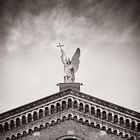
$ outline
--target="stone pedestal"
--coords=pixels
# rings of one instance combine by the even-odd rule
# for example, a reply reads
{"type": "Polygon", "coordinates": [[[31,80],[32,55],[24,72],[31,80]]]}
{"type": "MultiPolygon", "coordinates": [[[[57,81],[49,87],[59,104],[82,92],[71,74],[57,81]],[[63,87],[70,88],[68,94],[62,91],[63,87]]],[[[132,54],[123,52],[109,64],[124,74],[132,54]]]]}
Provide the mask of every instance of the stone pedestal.
{"type": "Polygon", "coordinates": [[[74,90],[80,91],[80,89],[81,83],[60,83],[58,84],[59,88],[59,91],[63,91],[64,90],[72,88],[70,89],[76,89],[74,90]]]}

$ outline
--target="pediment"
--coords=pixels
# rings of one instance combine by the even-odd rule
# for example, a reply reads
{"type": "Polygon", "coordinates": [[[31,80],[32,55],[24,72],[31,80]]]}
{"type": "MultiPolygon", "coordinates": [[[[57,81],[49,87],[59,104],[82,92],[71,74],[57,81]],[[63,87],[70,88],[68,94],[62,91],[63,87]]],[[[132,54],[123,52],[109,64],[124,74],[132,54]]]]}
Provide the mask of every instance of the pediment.
{"type": "Polygon", "coordinates": [[[120,106],[112,103],[95,97],[79,91],[75,89],[71,88],[69,88],[64,90],[63,90],[59,92],[46,97],[35,101],[19,107],[3,113],[1,114],[0,115],[0,121],[4,119],[19,113],[39,107],[44,105],[45,104],[52,102],[54,102],[62,98],[68,97],[69,95],[73,97],[78,99],[81,98],[82,100],[86,100],[87,102],[96,104],[98,106],[103,106],[107,108],[121,112],[125,114],[127,114],[136,118],[140,119],[140,113],[137,112],[120,106]]]}
{"type": "Polygon", "coordinates": [[[115,136],[119,136],[134,139],[140,138],[140,113],[133,111],[103,100],[89,95],[84,93],[80,92],[81,91],[74,88],[66,88],[65,90],[61,89],[60,92],[51,95],[33,102],[12,110],[4,113],[0,115],[0,128],[3,132],[7,129],[3,137],[11,137],[12,135],[16,137],[23,136],[26,132],[26,134],[30,134],[30,132],[35,132],[37,128],[37,130],[48,127],[46,125],[52,126],[58,122],[62,122],[65,120],[75,120],[89,127],[98,128],[96,129],[102,130],[115,136]],[[17,135],[17,129],[20,132],[17,135]]]}

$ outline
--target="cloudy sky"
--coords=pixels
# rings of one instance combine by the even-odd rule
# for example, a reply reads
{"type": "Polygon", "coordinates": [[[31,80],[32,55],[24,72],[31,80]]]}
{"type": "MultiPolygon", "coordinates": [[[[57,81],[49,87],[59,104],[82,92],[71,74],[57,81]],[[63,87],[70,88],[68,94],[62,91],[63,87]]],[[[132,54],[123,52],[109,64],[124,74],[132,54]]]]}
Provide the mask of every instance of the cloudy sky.
{"type": "Polygon", "coordinates": [[[0,113],[1,113],[19,106],[52,94],[58,92],[58,88],[56,84],[63,81],[63,65],[60,59],[60,50],[56,47],[59,42],[65,45],[63,49],[69,57],[72,57],[77,47],[81,48],[80,66],[78,71],[76,74],[76,82],[81,82],[83,85],[81,91],[91,95],[114,103],[140,112],[140,41],[140,0],[73,0],[4,0],[0,0],[0,113]]]}

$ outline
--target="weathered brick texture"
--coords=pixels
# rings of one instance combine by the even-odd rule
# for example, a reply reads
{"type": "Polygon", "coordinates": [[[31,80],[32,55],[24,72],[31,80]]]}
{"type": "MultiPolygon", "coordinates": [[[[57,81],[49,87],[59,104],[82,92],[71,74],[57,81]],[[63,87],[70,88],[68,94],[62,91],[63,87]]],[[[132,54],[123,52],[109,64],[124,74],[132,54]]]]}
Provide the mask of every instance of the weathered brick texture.
{"type": "Polygon", "coordinates": [[[49,127],[49,128],[42,129],[41,131],[35,132],[33,134],[26,136],[20,139],[23,140],[56,140],[61,137],[63,136],[62,140],[63,138],[64,140],[66,135],[67,136],[72,137],[77,136],[77,138],[82,138],[84,140],[122,140],[122,138],[121,137],[106,133],[105,131],[102,131],[96,128],[90,127],[92,126],[88,126],[85,124],[83,124],[79,122],[77,122],[73,120],[66,120],[64,121],[59,123],[49,127]]]}

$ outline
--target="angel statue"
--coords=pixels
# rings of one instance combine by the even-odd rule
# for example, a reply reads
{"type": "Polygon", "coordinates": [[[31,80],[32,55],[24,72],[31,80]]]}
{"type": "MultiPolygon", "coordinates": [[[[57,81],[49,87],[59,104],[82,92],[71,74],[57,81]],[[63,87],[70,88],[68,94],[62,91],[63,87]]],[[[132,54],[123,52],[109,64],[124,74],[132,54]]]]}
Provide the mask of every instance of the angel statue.
{"type": "Polygon", "coordinates": [[[59,45],[56,47],[60,47],[61,53],[61,58],[62,62],[64,65],[64,72],[65,74],[64,79],[64,83],[71,83],[75,82],[75,71],[76,73],[79,67],[80,59],[79,61],[80,54],[80,50],[78,47],[75,53],[72,58],[73,59],[68,58],[62,48],[63,44],[62,46],[59,42],[59,45]]]}

